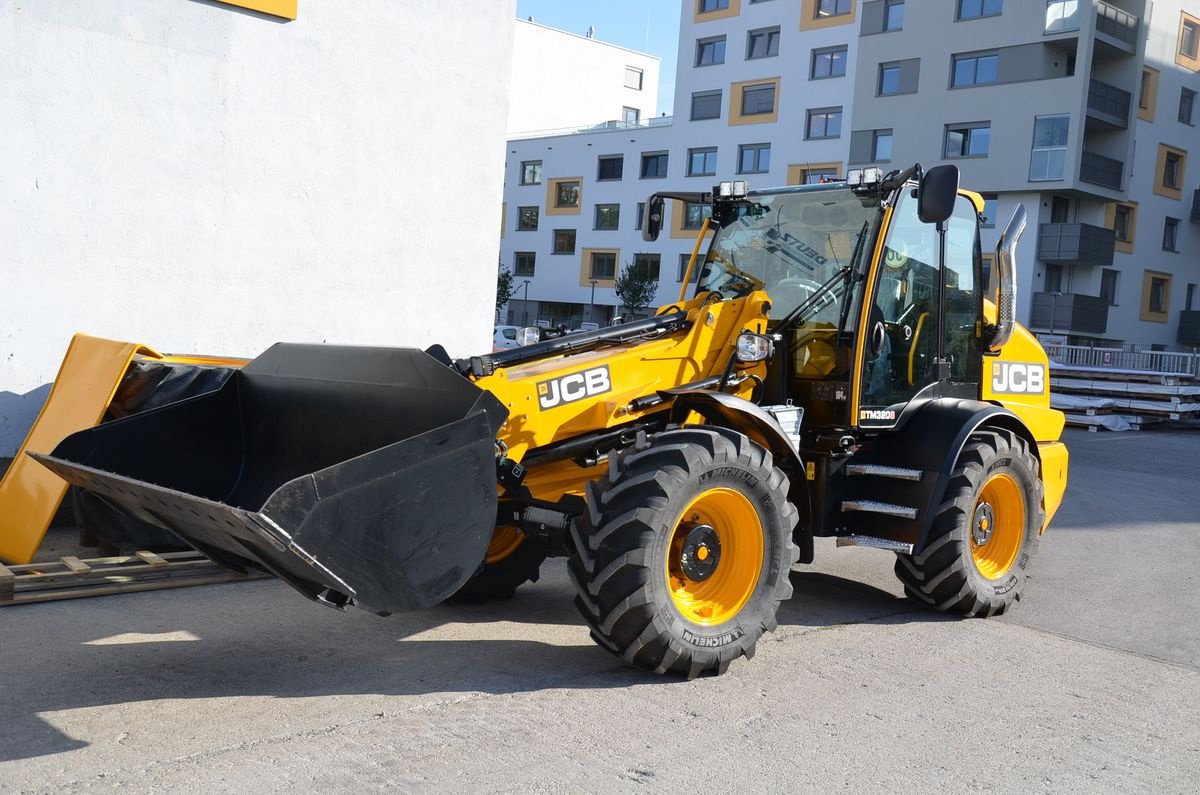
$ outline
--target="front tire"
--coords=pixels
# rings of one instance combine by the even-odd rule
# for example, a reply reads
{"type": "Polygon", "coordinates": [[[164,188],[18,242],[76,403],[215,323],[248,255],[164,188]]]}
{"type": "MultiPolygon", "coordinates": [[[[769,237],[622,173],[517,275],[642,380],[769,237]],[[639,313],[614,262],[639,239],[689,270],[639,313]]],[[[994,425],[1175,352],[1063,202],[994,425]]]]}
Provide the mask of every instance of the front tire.
{"type": "Polygon", "coordinates": [[[899,555],[894,569],[910,598],[941,611],[979,617],[1002,614],[1019,599],[1044,525],[1043,485],[1039,476],[1039,464],[1023,437],[1002,429],[991,429],[974,434],[959,456],[939,511],[932,524],[927,544],[919,555],[899,555]]]}
{"type": "Polygon", "coordinates": [[[706,672],[723,673],[734,659],[753,656],[759,636],[776,628],[778,606],[792,594],[788,573],[800,554],[791,537],[799,513],[787,500],[789,480],[774,464],[770,453],[741,434],[723,428],[695,427],[656,434],[649,447],[619,454],[607,475],[588,485],[588,512],[573,530],[569,573],[577,593],[575,602],[597,643],[634,666],[660,673],[670,671],[693,677],[706,672]]]}

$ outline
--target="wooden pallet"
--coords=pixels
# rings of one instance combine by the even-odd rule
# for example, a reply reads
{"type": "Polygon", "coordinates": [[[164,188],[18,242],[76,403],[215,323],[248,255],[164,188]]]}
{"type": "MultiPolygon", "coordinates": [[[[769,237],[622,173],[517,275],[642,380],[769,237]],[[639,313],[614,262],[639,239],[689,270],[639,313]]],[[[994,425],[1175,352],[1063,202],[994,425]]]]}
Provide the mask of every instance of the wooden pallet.
{"type": "Polygon", "coordinates": [[[66,556],[57,561],[6,566],[0,563],[0,607],[14,605],[114,594],[232,582],[241,582],[271,577],[266,573],[251,571],[243,574],[220,567],[196,551],[166,553],[138,552],[134,555],[83,559],[73,556],[66,556]]]}

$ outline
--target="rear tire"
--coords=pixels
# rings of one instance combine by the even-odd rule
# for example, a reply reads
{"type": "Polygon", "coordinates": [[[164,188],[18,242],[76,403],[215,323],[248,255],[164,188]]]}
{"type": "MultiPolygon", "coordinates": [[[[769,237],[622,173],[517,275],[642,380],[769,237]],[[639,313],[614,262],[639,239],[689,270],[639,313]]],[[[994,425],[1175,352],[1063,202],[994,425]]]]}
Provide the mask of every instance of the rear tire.
{"type": "Polygon", "coordinates": [[[973,435],[960,454],[939,511],[932,524],[926,546],[919,555],[898,555],[894,570],[910,598],[937,610],[982,618],[1003,613],[1019,600],[1044,522],[1043,493],[1038,461],[1023,438],[1004,429],[989,429],[973,435]]]}
{"type": "Polygon", "coordinates": [[[545,551],[514,527],[503,525],[496,528],[482,568],[451,597],[450,601],[458,603],[479,604],[512,598],[517,588],[527,582],[536,582],[539,577],[540,566],[546,557],[545,551]]]}
{"type": "Polygon", "coordinates": [[[800,554],[791,537],[799,513],[787,500],[789,480],[774,464],[770,453],[743,435],[723,428],[695,427],[658,433],[649,447],[619,454],[607,475],[588,485],[588,512],[573,529],[569,573],[577,593],[576,604],[597,643],[634,666],[660,673],[670,671],[693,677],[706,672],[723,673],[734,659],[753,656],[759,636],[776,628],[778,607],[792,592],[788,573],[800,554]]]}

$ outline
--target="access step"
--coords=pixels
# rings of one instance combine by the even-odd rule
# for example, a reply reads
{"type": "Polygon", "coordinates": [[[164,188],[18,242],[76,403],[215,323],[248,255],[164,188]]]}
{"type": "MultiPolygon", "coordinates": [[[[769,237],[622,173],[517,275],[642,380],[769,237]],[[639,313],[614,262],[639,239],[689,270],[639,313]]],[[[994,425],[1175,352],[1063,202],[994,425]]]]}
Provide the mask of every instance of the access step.
{"type": "Polygon", "coordinates": [[[903,554],[912,554],[913,548],[912,544],[893,540],[863,535],[838,536],[836,543],[837,547],[847,547],[852,546],[876,548],[903,554]]]}
{"type": "Polygon", "coordinates": [[[841,511],[846,512],[858,512],[878,514],[898,517],[911,520],[917,518],[918,512],[916,508],[877,501],[865,500],[850,500],[841,502],[841,511]]]}
{"type": "Polygon", "coordinates": [[[873,464],[848,464],[845,468],[846,475],[863,476],[873,476],[915,482],[920,481],[923,475],[922,470],[873,464]]]}

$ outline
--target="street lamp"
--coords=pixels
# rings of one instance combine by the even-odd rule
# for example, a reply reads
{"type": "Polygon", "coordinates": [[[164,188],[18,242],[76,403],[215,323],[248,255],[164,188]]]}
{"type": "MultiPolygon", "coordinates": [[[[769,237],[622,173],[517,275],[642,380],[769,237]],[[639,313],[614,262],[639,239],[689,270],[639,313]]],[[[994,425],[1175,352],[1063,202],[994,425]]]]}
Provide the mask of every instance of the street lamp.
{"type": "Polygon", "coordinates": [[[590,280],[591,288],[591,297],[589,305],[588,320],[595,323],[594,310],[594,302],[595,290],[597,282],[595,279],[590,280]]]}
{"type": "Polygon", "coordinates": [[[523,281],[524,295],[522,309],[523,326],[528,326],[528,314],[527,310],[528,294],[528,288],[531,280],[527,279],[523,281]]]}
{"type": "Polygon", "coordinates": [[[1063,294],[1060,290],[1049,292],[1052,299],[1052,310],[1050,320],[1050,335],[1053,336],[1055,332],[1054,326],[1055,320],[1057,298],[1061,297],[1063,294]]]}

